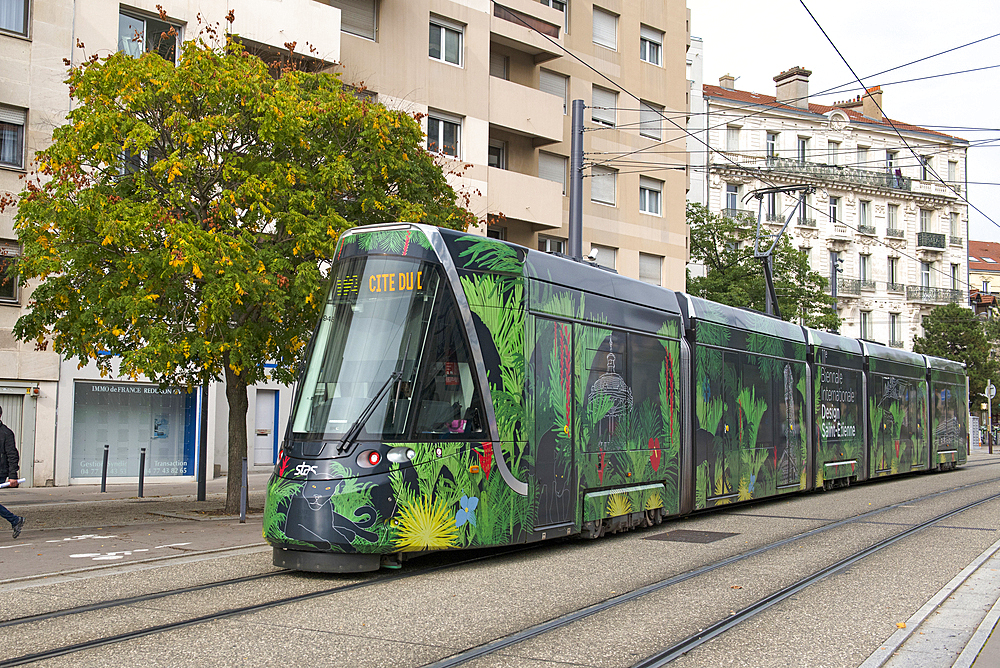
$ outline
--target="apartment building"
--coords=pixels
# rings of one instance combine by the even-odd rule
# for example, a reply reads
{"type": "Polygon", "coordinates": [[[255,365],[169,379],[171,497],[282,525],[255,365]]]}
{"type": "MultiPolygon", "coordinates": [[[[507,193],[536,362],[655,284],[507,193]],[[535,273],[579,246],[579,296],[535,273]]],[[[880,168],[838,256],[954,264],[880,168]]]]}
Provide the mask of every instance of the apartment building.
{"type": "MultiPolygon", "coordinates": [[[[565,253],[568,234],[568,169],[571,100],[582,99],[587,104],[583,252],[598,249],[598,261],[628,276],[682,290],[687,237],[684,219],[686,164],[683,153],[663,154],[661,148],[682,137],[687,88],[685,70],[689,17],[683,0],[649,2],[561,0],[269,0],[0,0],[0,192],[19,193],[35,152],[44,148],[70,108],[63,61],[123,51],[136,55],[153,48],[166,58],[176,58],[182,42],[197,37],[202,23],[226,25],[226,13],[235,11],[232,30],[260,53],[278,53],[295,41],[296,53],[320,67],[335,67],[346,84],[388,106],[421,114],[428,143],[469,207],[482,221],[479,232],[537,248],[565,253]],[[163,40],[172,26],[178,36],[163,40]]],[[[101,378],[96,370],[15,340],[11,328],[29,303],[31,287],[0,286],[0,400],[4,422],[14,429],[22,455],[22,472],[32,485],[97,483],[105,444],[109,445],[112,477],[125,480],[138,476],[139,446],[149,449],[146,477],[152,480],[194,476],[198,423],[203,410],[209,419],[207,470],[226,465],[227,405],[223,386],[212,386],[205,407],[198,396],[116,377],[101,378]]],[[[264,469],[272,464],[288,414],[290,387],[262,384],[250,389],[249,464],[264,469]]],[[[0,261],[15,262],[20,249],[13,227],[13,211],[0,215],[0,261]]]]}
{"type": "Polygon", "coordinates": [[[922,332],[920,320],[936,306],[952,302],[968,304],[967,205],[963,199],[968,141],[885,117],[882,90],[874,89],[852,99],[830,105],[810,103],[808,89],[810,71],[797,66],[776,76],[775,95],[735,90],[733,76],[722,77],[718,85],[704,85],[707,121],[706,141],[711,147],[706,198],[710,210],[732,216],[748,210],[756,219],[760,203],[768,230],[775,234],[794,211],[787,233],[795,246],[805,251],[814,270],[829,278],[835,266],[841,333],[908,349],[922,332]],[[761,188],[800,184],[816,188],[800,206],[798,195],[771,193],[759,200],[748,195],[761,188]]]}
{"type": "Polygon", "coordinates": [[[567,253],[571,100],[582,99],[589,108],[586,115],[583,250],[599,249],[597,261],[625,275],[682,290],[686,252],[684,155],[662,152],[683,137],[683,116],[686,106],[685,55],[689,40],[687,7],[682,0],[637,3],[624,0],[506,0],[502,3],[483,0],[328,0],[344,12],[342,55],[344,81],[365,88],[387,106],[423,113],[429,148],[442,154],[442,163],[483,224],[482,232],[534,248],[567,253]]]}
{"type": "Polygon", "coordinates": [[[984,314],[990,317],[996,317],[1000,308],[997,304],[997,297],[1000,293],[1000,243],[987,241],[969,240],[969,286],[972,304],[978,314],[984,314]]]}

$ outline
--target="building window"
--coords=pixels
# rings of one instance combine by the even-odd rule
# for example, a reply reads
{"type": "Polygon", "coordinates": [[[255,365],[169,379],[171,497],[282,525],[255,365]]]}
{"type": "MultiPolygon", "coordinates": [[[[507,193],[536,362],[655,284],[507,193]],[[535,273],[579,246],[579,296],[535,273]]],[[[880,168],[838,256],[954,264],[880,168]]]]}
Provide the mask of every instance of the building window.
{"type": "Polygon", "coordinates": [[[429,58],[459,66],[462,66],[462,44],[464,27],[458,24],[452,23],[438,17],[431,17],[429,28],[429,58]]]}
{"type": "Polygon", "coordinates": [[[931,287],[932,283],[931,279],[932,269],[932,263],[924,261],[920,261],[920,283],[921,287],[931,287]]]}
{"type": "Polygon", "coordinates": [[[661,121],[663,117],[663,107],[646,102],[640,100],[640,127],[639,131],[640,135],[656,140],[660,140],[662,136],[662,128],[661,121]]]}
{"type": "Polygon", "coordinates": [[[616,182],[617,170],[599,166],[593,166],[591,172],[591,201],[614,206],[616,202],[616,182]]]}
{"type": "Polygon", "coordinates": [[[739,184],[726,183],[726,203],[727,215],[733,216],[735,215],[739,205],[739,184]]]}
{"type": "Polygon", "coordinates": [[[557,155],[539,151],[538,175],[540,178],[558,183],[562,186],[562,193],[566,195],[566,180],[567,158],[557,155]]]}
{"type": "Polygon", "coordinates": [[[325,4],[341,9],[341,31],[372,40],[376,40],[377,0],[324,0],[325,4]]]}
{"type": "Polygon", "coordinates": [[[954,184],[958,181],[957,172],[958,163],[955,161],[948,161],[947,172],[947,176],[949,184],[954,184]]]}
{"type": "Polygon", "coordinates": [[[929,156],[920,156],[919,160],[921,171],[921,180],[931,180],[933,177],[933,170],[931,164],[932,158],[929,156]]]}
{"type": "MultiPolygon", "coordinates": [[[[860,225],[870,229],[872,227],[871,212],[871,201],[861,200],[859,209],[860,225]]],[[[864,232],[867,230],[862,230],[860,231],[864,232]]]]}
{"type": "Polygon", "coordinates": [[[450,156],[460,158],[461,126],[461,119],[447,116],[438,112],[431,111],[428,116],[427,124],[427,151],[450,156]]]}
{"type": "Polygon", "coordinates": [[[639,279],[644,282],[658,286],[661,285],[662,265],[663,258],[660,256],[639,252],[639,279]]]}
{"type": "Polygon", "coordinates": [[[920,232],[931,232],[931,211],[926,209],[920,209],[919,216],[920,232]]]}
{"type": "Polygon", "coordinates": [[[839,164],[839,157],[841,146],[841,142],[828,141],[828,164],[833,165],[839,164]]]}
{"type": "Polygon", "coordinates": [[[990,283],[988,280],[984,279],[982,283],[982,292],[985,293],[989,293],[990,291],[990,283]]]}
{"type": "Polygon", "coordinates": [[[862,310],[860,313],[860,338],[865,339],[870,339],[871,333],[871,311],[862,310]]]}
{"type": "Polygon", "coordinates": [[[29,0],[0,0],[0,30],[7,31],[26,36],[28,35],[29,0]]]}
{"type": "Polygon", "coordinates": [[[8,272],[13,264],[14,266],[21,254],[19,242],[15,240],[0,240],[0,302],[7,303],[17,303],[19,298],[18,283],[18,278],[9,276],[8,272]]]}
{"type": "Polygon", "coordinates": [[[897,151],[886,151],[886,168],[888,172],[892,173],[895,169],[897,157],[897,151]]]}
{"type": "Polygon", "coordinates": [[[960,269],[960,264],[951,264],[951,290],[960,290],[960,277],[959,273],[960,269]]]}
{"type": "Polygon", "coordinates": [[[563,0],[540,0],[540,4],[550,7],[564,13],[564,31],[568,32],[568,22],[567,2],[563,0]]]}
{"type": "Polygon", "coordinates": [[[765,200],[766,216],[768,221],[777,221],[779,217],[777,209],[777,194],[773,192],[765,194],[765,200]]]}
{"type": "Polygon", "coordinates": [[[509,80],[509,69],[508,67],[509,59],[506,55],[491,51],[490,56],[490,76],[505,80],[509,80]]]}
{"type": "Polygon", "coordinates": [[[840,197],[835,197],[831,196],[829,199],[829,212],[830,222],[833,224],[838,224],[842,222],[842,219],[840,209],[840,197]]]}
{"type": "Polygon", "coordinates": [[[950,222],[950,235],[954,237],[960,236],[960,227],[959,214],[956,212],[952,212],[949,214],[950,222]]]}
{"type": "Polygon", "coordinates": [[[898,258],[891,257],[888,258],[887,275],[888,290],[897,291],[901,289],[898,279],[898,258]]]}
{"type": "Polygon", "coordinates": [[[640,175],[639,202],[639,209],[641,213],[657,216],[661,216],[661,205],[663,182],[640,175]]]}
{"type": "Polygon", "coordinates": [[[601,124],[612,127],[616,126],[616,110],[618,93],[617,92],[594,86],[592,90],[592,107],[591,111],[592,121],[601,124]]]}
{"type": "Polygon", "coordinates": [[[898,230],[898,215],[899,205],[895,204],[889,204],[887,207],[887,228],[890,230],[898,230]]]}
{"type": "Polygon", "coordinates": [[[542,91],[559,97],[563,103],[563,113],[567,114],[567,103],[568,77],[544,69],[540,69],[539,88],[542,91]]]}
{"type": "Polygon", "coordinates": [[[616,269],[616,261],[617,249],[615,248],[591,243],[591,251],[596,250],[598,251],[595,262],[599,265],[612,269],[616,269]]]}
{"type": "Polygon", "coordinates": [[[874,289],[875,286],[871,276],[871,256],[866,254],[861,254],[859,257],[859,276],[862,288],[870,289],[874,289]]]}
{"type": "Polygon", "coordinates": [[[565,253],[566,240],[551,237],[541,236],[538,237],[538,247],[540,251],[546,252],[565,253]]]}
{"type": "Polygon", "coordinates": [[[899,313],[889,313],[889,345],[895,347],[900,347],[900,340],[899,317],[899,313]]]}
{"type": "Polygon", "coordinates": [[[857,167],[861,169],[866,169],[869,167],[868,162],[868,155],[869,147],[859,145],[857,148],[856,159],[857,167]]]}
{"type": "Polygon", "coordinates": [[[593,9],[593,42],[599,45],[613,50],[617,50],[617,36],[618,16],[595,6],[593,9]]]}
{"type": "Polygon", "coordinates": [[[500,240],[507,240],[507,226],[492,225],[487,226],[487,237],[490,238],[500,240]]]}
{"type": "Polygon", "coordinates": [[[812,248],[805,246],[798,249],[804,257],[807,265],[812,270],[812,248]]]}
{"type": "Polygon", "coordinates": [[[797,137],[797,156],[798,162],[803,163],[807,162],[808,154],[808,149],[809,139],[804,137],[797,137]]]}
{"type": "Polygon", "coordinates": [[[640,25],[640,59],[651,64],[659,66],[662,64],[662,58],[663,32],[644,25],[640,25]]]}
{"type": "Polygon", "coordinates": [[[26,122],[26,110],[0,105],[0,165],[20,169],[24,167],[24,133],[26,122]]]}
{"type": "Polygon", "coordinates": [[[507,170],[507,146],[506,142],[494,140],[490,140],[488,151],[488,166],[500,169],[507,170]]]}
{"type": "Polygon", "coordinates": [[[738,152],[740,148],[740,127],[736,126],[727,126],[727,133],[726,150],[729,152],[738,152]]]}
{"type": "Polygon", "coordinates": [[[118,44],[118,51],[136,58],[147,52],[155,52],[171,63],[175,63],[177,56],[177,44],[180,36],[179,27],[154,18],[140,18],[120,12],[119,17],[118,44]]]}
{"type": "Polygon", "coordinates": [[[767,132],[765,145],[766,151],[766,156],[770,158],[776,157],[778,154],[777,144],[778,145],[778,133],[767,132]]]}

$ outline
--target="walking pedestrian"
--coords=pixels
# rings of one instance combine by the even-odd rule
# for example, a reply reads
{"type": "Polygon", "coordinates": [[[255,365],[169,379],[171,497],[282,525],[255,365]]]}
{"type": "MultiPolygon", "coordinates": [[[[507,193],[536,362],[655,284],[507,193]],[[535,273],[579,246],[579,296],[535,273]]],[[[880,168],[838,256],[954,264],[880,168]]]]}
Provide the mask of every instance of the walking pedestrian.
{"type": "MultiPolygon", "coordinates": [[[[15,443],[14,435],[11,429],[2,423],[2,407],[0,407],[0,480],[6,480],[11,488],[16,488],[18,484],[19,455],[15,443]]],[[[0,504],[0,517],[11,523],[14,540],[19,537],[25,522],[25,517],[16,515],[0,504]]]]}

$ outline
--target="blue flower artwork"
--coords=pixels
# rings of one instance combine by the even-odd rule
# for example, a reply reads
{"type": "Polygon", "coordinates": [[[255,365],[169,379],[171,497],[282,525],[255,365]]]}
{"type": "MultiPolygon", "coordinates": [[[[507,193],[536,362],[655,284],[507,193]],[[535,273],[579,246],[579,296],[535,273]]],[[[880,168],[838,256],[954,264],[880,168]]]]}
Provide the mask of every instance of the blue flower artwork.
{"type": "Polygon", "coordinates": [[[460,501],[460,508],[456,515],[456,526],[461,527],[467,522],[474,527],[476,526],[476,520],[474,512],[478,505],[478,497],[470,497],[463,495],[460,501]]]}

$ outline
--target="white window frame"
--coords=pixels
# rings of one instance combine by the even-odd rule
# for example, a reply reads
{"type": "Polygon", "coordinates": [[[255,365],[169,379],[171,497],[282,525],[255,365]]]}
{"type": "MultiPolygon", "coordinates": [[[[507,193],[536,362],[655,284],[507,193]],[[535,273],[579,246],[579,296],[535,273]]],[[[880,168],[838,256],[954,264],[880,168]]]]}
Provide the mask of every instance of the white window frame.
{"type": "Polygon", "coordinates": [[[612,50],[617,52],[617,37],[619,16],[595,5],[593,8],[593,19],[592,42],[598,45],[612,50]]]}
{"type": "Polygon", "coordinates": [[[861,310],[859,313],[860,316],[859,321],[860,338],[865,339],[871,339],[871,321],[872,311],[868,310],[861,310]]]}
{"type": "Polygon", "coordinates": [[[919,211],[919,232],[932,232],[933,221],[931,215],[931,210],[921,208],[919,211]]]}
{"type": "Polygon", "coordinates": [[[856,151],[856,161],[858,169],[868,169],[869,167],[868,163],[869,147],[858,145],[856,151]]]}
{"type": "Polygon", "coordinates": [[[956,237],[960,237],[960,220],[959,213],[955,212],[950,212],[949,215],[950,228],[950,232],[951,236],[956,237]]]}
{"type": "Polygon", "coordinates": [[[443,112],[433,110],[429,110],[427,118],[427,149],[429,152],[458,159],[462,158],[462,133],[463,119],[443,112]],[[456,139],[456,152],[454,155],[445,151],[437,150],[431,148],[431,143],[432,123],[438,124],[438,144],[442,143],[441,137],[445,128],[445,124],[453,124],[457,126],[456,139]]]}
{"type": "Polygon", "coordinates": [[[640,126],[639,135],[659,141],[662,139],[662,123],[664,107],[640,100],[640,126]]]}
{"type": "Polygon", "coordinates": [[[740,134],[741,126],[728,125],[726,129],[726,152],[739,152],[740,148],[740,134]]]}
{"type": "Polygon", "coordinates": [[[828,141],[827,146],[827,154],[828,164],[833,165],[839,165],[840,153],[842,144],[838,141],[828,141]]]}
{"type": "Polygon", "coordinates": [[[890,344],[900,342],[899,313],[889,312],[889,336],[890,344]]]}
{"type": "Polygon", "coordinates": [[[859,254],[859,279],[863,282],[871,281],[871,256],[868,254],[859,254]]]}
{"type": "Polygon", "coordinates": [[[488,166],[498,169],[508,170],[507,161],[508,146],[507,142],[499,140],[489,140],[489,145],[488,166]],[[496,153],[498,157],[497,164],[489,164],[494,153],[496,153]]]}
{"type": "Polygon", "coordinates": [[[618,171],[611,168],[600,166],[593,166],[591,169],[591,201],[596,203],[614,207],[616,204],[616,184],[618,171]]]}
{"type": "Polygon", "coordinates": [[[801,136],[798,136],[796,145],[797,153],[797,158],[798,162],[803,163],[808,162],[810,138],[801,136]]]}
{"type": "Polygon", "coordinates": [[[564,24],[563,28],[564,32],[568,32],[569,22],[568,11],[568,0],[539,0],[540,4],[547,6],[562,12],[564,15],[564,24]]]}
{"type": "Polygon", "coordinates": [[[21,247],[19,242],[15,240],[0,239],[0,281],[10,280],[14,282],[11,287],[11,296],[0,293],[0,303],[7,304],[18,304],[20,300],[19,281],[17,276],[8,280],[5,274],[6,268],[4,265],[11,257],[15,263],[21,255],[21,247]]]}
{"type": "Polygon", "coordinates": [[[894,285],[899,285],[899,267],[898,258],[894,257],[889,257],[887,260],[887,283],[894,285]]]}
{"type": "Polygon", "coordinates": [[[898,217],[899,208],[899,204],[887,204],[887,229],[898,230],[899,215],[898,217]]]}
{"type": "Polygon", "coordinates": [[[15,11],[20,4],[20,16],[14,16],[8,17],[12,22],[10,27],[0,26],[0,33],[7,33],[27,37],[29,32],[31,13],[31,0],[7,0],[15,11]],[[20,27],[13,27],[13,20],[20,18],[20,27]]]}
{"type": "Polygon", "coordinates": [[[872,225],[872,202],[868,200],[859,200],[859,224],[864,226],[871,227],[872,225]]]}
{"type": "Polygon", "coordinates": [[[140,12],[120,9],[118,13],[119,21],[117,36],[118,42],[116,51],[126,53],[136,59],[150,50],[147,46],[148,39],[146,35],[149,20],[164,24],[176,31],[174,38],[174,65],[178,61],[180,48],[183,42],[182,25],[156,18],[145,16],[140,12]],[[142,43],[140,44],[131,39],[128,43],[132,46],[122,48],[127,45],[122,42],[121,23],[123,17],[142,24],[142,43]]]}
{"type": "Polygon", "coordinates": [[[951,263],[951,289],[956,290],[960,289],[960,264],[951,263]]]}
{"type": "Polygon", "coordinates": [[[643,176],[639,177],[639,211],[644,214],[658,217],[662,217],[662,205],[663,181],[658,180],[643,176]]]}
{"type": "Polygon", "coordinates": [[[662,67],[663,51],[664,33],[654,28],[640,24],[640,60],[658,67],[662,67]]]}
{"type": "Polygon", "coordinates": [[[778,157],[778,151],[779,133],[767,131],[765,135],[765,153],[766,157],[778,157]]]}
{"type": "Polygon", "coordinates": [[[464,32],[465,26],[443,18],[436,15],[431,15],[429,22],[429,45],[428,56],[432,60],[462,68],[464,68],[464,32]],[[449,32],[457,34],[458,38],[458,62],[453,62],[447,59],[446,46],[447,40],[447,36],[449,32]],[[433,44],[431,40],[430,33],[431,28],[439,28],[439,40],[437,45],[440,54],[438,58],[431,54],[430,49],[433,44]]]}
{"type": "Polygon", "coordinates": [[[920,283],[921,287],[933,287],[932,285],[933,263],[925,261],[920,261],[920,283]]]}
{"type": "Polygon", "coordinates": [[[662,286],[662,274],[663,256],[639,252],[639,280],[643,282],[658,286],[662,286]],[[655,281],[654,278],[654,272],[652,271],[654,263],[656,268],[655,273],[655,281]]]}
{"type": "Polygon", "coordinates": [[[740,196],[740,189],[739,184],[726,183],[725,200],[725,209],[734,211],[739,208],[740,196]]]}
{"type": "Polygon", "coordinates": [[[831,224],[842,224],[843,222],[841,211],[841,198],[837,196],[831,196],[829,199],[829,215],[831,224]]]}
{"type": "Polygon", "coordinates": [[[957,173],[958,165],[957,161],[948,160],[947,175],[949,184],[954,185],[957,180],[957,173]]]}
{"type": "Polygon", "coordinates": [[[24,169],[25,163],[25,151],[26,143],[25,139],[27,126],[27,110],[15,107],[0,105],[0,120],[4,142],[10,140],[13,144],[13,151],[4,144],[0,144],[5,150],[0,150],[0,167],[10,168],[20,170],[24,169]]]}
{"type": "Polygon", "coordinates": [[[597,123],[611,127],[616,127],[617,123],[617,118],[616,114],[617,110],[618,92],[595,85],[592,88],[592,95],[591,116],[592,122],[597,123]]]}
{"type": "Polygon", "coordinates": [[[567,240],[559,238],[540,235],[538,237],[538,247],[540,251],[545,252],[566,253],[566,248],[567,240]]]}

